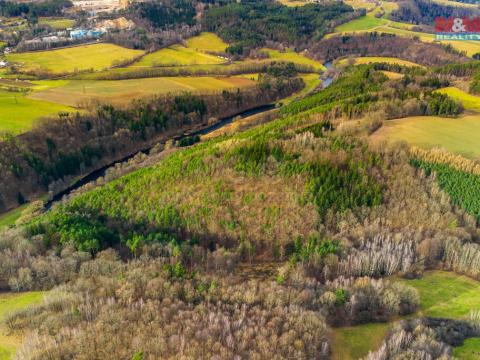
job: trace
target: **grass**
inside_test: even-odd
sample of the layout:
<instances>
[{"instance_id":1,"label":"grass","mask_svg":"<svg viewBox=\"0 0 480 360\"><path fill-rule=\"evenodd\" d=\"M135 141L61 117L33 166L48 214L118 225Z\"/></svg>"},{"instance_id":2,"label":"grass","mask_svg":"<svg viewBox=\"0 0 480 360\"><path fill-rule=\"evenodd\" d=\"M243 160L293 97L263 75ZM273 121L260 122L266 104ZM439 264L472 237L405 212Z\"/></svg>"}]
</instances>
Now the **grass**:
<instances>
[{"instance_id":1,"label":"grass","mask_svg":"<svg viewBox=\"0 0 480 360\"><path fill-rule=\"evenodd\" d=\"M463 360L476 360L480 359L480 338L471 338L466 340L462 346L454 348L453 355L455 358Z\"/></svg>"},{"instance_id":2,"label":"grass","mask_svg":"<svg viewBox=\"0 0 480 360\"><path fill-rule=\"evenodd\" d=\"M425 273L421 279L407 280L403 281L407 284L416 288L420 295L421 303L420 301L421 314L427 316L459 319L468 317L471 310L480 310L480 282L474 280L465 276L456 274L452 272L438 271L430 271Z\"/></svg>"},{"instance_id":3,"label":"grass","mask_svg":"<svg viewBox=\"0 0 480 360\"><path fill-rule=\"evenodd\" d=\"M266 52L269 56L270 59L276 60L280 61L291 62L302 65L306 65L311 66L315 70L321 72L327 69L319 62L302 55L290 50L288 51L282 52L272 49L264 48L260 51Z\"/></svg>"},{"instance_id":4,"label":"grass","mask_svg":"<svg viewBox=\"0 0 480 360\"><path fill-rule=\"evenodd\" d=\"M62 30L73 27L75 24L75 20L63 18L58 18L40 17L37 22L41 25L47 25L51 27L56 30Z\"/></svg>"},{"instance_id":5,"label":"grass","mask_svg":"<svg viewBox=\"0 0 480 360\"><path fill-rule=\"evenodd\" d=\"M387 333L389 327L389 323L371 323L350 327L337 328L333 330L332 347L332 360L354 360L359 359L367 355L369 351L376 349L381 345Z\"/></svg>"},{"instance_id":6,"label":"grass","mask_svg":"<svg viewBox=\"0 0 480 360\"><path fill-rule=\"evenodd\" d=\"M254 83L251 79L236 77L160 77L156 78L135 79L111 81L79 80L72 80L68 81L60 80L61 84L56 87L50 80L45 86L46 90L40 91L36 91L29 96L32 99L48 101L70 106L78 106L82 107L92 100L97 100L117 104L123 104L128 103L133 99L159 94L164 94L172 92L207 92L240 87L252 86ZM43 82L38 80L37 86L42 86Z\"/></svg>"},{"instance_id":7,"label":"grass","mask_svg":"<svg viewBox=\"0 0 480 360\"><path fill-rule=\"evenodd\" d=\"M480 111L480 97L478 96L472 95L458 88L454 87L448 87L438 90L438 92L446 94L452 98L462 103L463 107L468 110Z\"/></svg>"},{"instance_id":8,"label":"grass","mask_svg":"<svg viewBox=\"0 0 480 360\"><path fill-rule=\"evenodd\" d=\"M186 42L188 48L193 49L197 51L204 52L224 52L228 45L220 38L216 34L207 32L203 32L199 35L191 38L189 38Z\"/></svg>"},{"instance_id":9,"label":"grass","mask_svg":"<svg viewBox=\"0 0 480 360\"><path fill-rule=\"evenodd\" d=\"M3 214L0 214L0 229L6 226L10 226L15 224L16 220L21 216L22 212L28 205L29 204L25 204L23 205L18 207L10 211Z\"/></svg>"},{"instance_id":10,"label":"grass","mask_svg":"<svg viewBox=\"0 0 480 360\"><path fill-rule=\"evenodd\" d=\"M64 112L75 111L72 108L48 101L32 99L25 96L23 93L11 92L0 90L0 132L8 132L18 134L26 131L32 128L32 127L39 118L51 116L55 116L60 112Z\"/></svg>"},{"instance_id":11,"label":"grass","mask_svg":"<svg viewBox=\"0 0 480 360\"><path fill-rule=\"evenodd\" d=\"M179 45L174 45L170 47L162 49L147 55L142 58L137 62L129 67L145 67L170 66L206 65L212 64L210 65L225 63L225 60L217 56L204 53L191 48L189 48Z\"/></svg>"},{"instance_id":12,"label":"grass","mask_svg":"<svg viewBox=\"0 0 480 360\"><path fill-rule=\"evenodd\" d=\"M412 67L417 67L422 65L420 65L409 61L391 57L355 57L357 58L353 58L354 64L358 65L362 64L377 63L384 63L395 64ZM341 65L347 65L349 60L347 57L346 59L342 59L338 62L340 66Z\"/></svg>"},{"instance_id":13,"label":"grass","mask_svg":"<svg viewBox=\"0 0 480 360\"><path fill-rule=\"evenodd\" d=\"M303 6L309 3L308 1L304 0L279 0L277 1L286 6L291 7Z\"/></svg>"},{"instance_id":14,"label":"grass","mask_svg":"<svg viewBox=\"0 0 480 360\"><path fill-rule=\"evenodd\" d=\"M132 50L115 45L106 43L99 43L97 44L85 45L46 51L19 53L14 53L7 55L7 60L21 65L20 71L36 71L41 70L56 73L68 73L90 69L97 70L105 69L111 67L116 63L129 60L138 56L142 55L143 51L139 50Z\"/></svg>"},{"instance_id":15,"label":"grass","mask_svg":"<svg viewBox=\"0 0 480 360\"><path fill-rule=\"evenodd\" d=\"M399 280L417 289L421 299L419 315L459 319L467 317L471 309L480 309L480 283L467 277L450 272L440 271L427 271L422 278L413 280ZM390 323L371 323L351 327L337 328L333 330L332 346L333 350L332 359L337 360L352 360L361 358L380 346L390 327ZM455 349L455 354L461 359L477 359L480 351L480 338L467 340L463 346ZM477 354L476 357L460 357L464 354Z\"/></svg>"},{"instance_id":16,"label":"grass","mask_svg":"<svg viewBox=\"0 0 480 360\"><path fill-rule=\"evenodd\" d=\"M41 292L27 292L25 293L0 293L0 323L4 320L5 316L12 312L24 309L30 306L41 302L45 293ZM0 326L0 360L10 360L14 355L16 350L21 344L22 340L20 336L7 334L7 332L4 326Z\"/></svg>"},{"instance_id":17,"label":"grass","mask_svg":"<svg viewBox=\"0 0 480 360\"><path fill-rule=\"evenodd\" d=\"M372 137L372 141L386 140L393 141L405 141L413 145L424 148L442 147L447 149L448 151L462 155L468 158L480 159L480 149L478 142L480 131L480 117L477 115L464 115L458 118L444 118L433 116L425 116L411 117L402 119L385 121L384 126L377 131Z\"/></svg>"}]
</instances>

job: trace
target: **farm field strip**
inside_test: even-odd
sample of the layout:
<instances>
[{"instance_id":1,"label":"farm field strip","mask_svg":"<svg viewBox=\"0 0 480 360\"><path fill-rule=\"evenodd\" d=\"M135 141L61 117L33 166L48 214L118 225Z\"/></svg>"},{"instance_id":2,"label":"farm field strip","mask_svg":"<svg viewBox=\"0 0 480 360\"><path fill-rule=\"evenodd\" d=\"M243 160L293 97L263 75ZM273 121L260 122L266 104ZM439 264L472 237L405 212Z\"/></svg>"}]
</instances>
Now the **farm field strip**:
<instances>
[{"instance_id":1,"label":"farm field strip","mask_svg":"<svg viewBox=\"0 0 480 360\"><path fill-rule=\"evenodd\" d=\"M13 53L6 56L7 60L12 63L20 64L21 71L46 71L58 74L93 69L94 70L102 70L113 66L117 63L130 60L143 54L143 50L134 50L107 43L100 43L96 44L84 45L45 51L18 53Z\"/></svg>"},{"instance_id":2,"label":"farm field strip","mask_svg":"<svg viewBox=\"0 0 480 360\"><path fill-rule=\"evenodd\" d=\"M224 63L226 62L226 60L214 55L207 54L196 50L179 45L174 45L170 47L162 49L146 55L129 67L134 68L146 68L164 66L176 66L199 65L214 65Z\"/></svg>"},{"instance_id":3,"label":"farm field strip","mask_svg":"<svg viewBox=\"0 0 480 360\"><path fill-rule=\"evenodd\" d=\"M96 99L103 101L120 104L124 104L129 102L134 98L138 98L158 94L201 91L204 92L216 91L231 88L244 87L253 85L255 82L247 78L237 77L160 77L158 78L132 79L130 80L78 80L62 81L61 85L52 87L50 81L46 90L34 92L28 97L32 99L50 101L69 106L81 106L86 102ZM37 82L41 87L41 80Z\"/></svg>"}]
</instances>

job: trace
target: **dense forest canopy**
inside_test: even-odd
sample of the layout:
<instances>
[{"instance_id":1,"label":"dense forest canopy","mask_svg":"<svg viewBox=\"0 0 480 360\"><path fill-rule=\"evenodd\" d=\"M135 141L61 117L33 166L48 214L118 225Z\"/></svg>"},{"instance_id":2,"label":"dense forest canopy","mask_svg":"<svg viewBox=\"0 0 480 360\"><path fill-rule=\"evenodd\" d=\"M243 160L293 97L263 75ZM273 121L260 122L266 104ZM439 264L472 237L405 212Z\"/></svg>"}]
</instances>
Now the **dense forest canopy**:
<instances>
[{"instance_id":1,"label":"dense forest canopy","mask_svg":"<svg viewBox=\"0 0 480 360\"><path fill-rule=\"evenodd\" d=\"M302 7L286 7L274 1L257 1L247 0L240 3L234 3L224 6L211 8L206 11L204 22L207 29L217 33L230 44L229 52L240 55L245 49L261 47L268 41L281 43L291 46L305 47L307 42L312 39L320 40L327 31L350 18L353 14L353 9L349 6L339 2L335 2L323 5L310 4Z\"/></svg>"}]
</instances>

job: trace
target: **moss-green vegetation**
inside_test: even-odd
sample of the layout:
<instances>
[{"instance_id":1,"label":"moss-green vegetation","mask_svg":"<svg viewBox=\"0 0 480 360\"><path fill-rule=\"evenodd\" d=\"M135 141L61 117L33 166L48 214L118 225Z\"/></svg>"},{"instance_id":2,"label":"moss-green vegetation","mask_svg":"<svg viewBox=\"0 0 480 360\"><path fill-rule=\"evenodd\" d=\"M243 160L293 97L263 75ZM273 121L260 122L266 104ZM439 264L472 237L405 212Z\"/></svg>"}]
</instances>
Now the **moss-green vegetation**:
<instances>
[{"instance_id":1,"label":"moss-green vegetation","mask_svg":"<svg viewBox=\"0 0 480 360\"><path fill-rule=\"evenodd\" d=\"M14 53L7 55L7 59L13 63L19 64L21 71L45 71L53 73L66 73L93 69L94 70L99 70L111 67L122 62L131 60L143 54L142 50L133 50L121 47L113 44L101 43L102 44L84 45L54 50L22 53Z\"/></svg>"},{"instance_id":2,"label":"moss-green vegetation","mask_svg":"<svg viewBox=\"0 0 480 360\"><path fill-rule=\"evenodd\" d=\"M453 355L457 358L463 360L478 360L480 357L480 338L471 338L466 340L462 346L454 348Z\"/></svg>"},{"instance_id":3,"label":"moss-green vegetation","mask_svg":"<svg viewBox=\"0 0 480 360\"><path fill-rule=\"evenodd\" d=\"M10 226L15 224L16 220L21 216L22 212L28 205L24 205L20 206L15 209L3 214L0 214L0 228L2 228L6 226Z\"/></svg>"},{"instance_id":4,"label":"moss-green vegetation","mask_svg":"<svg viewBox=\"0 0 480 360\"><path fill-rule=\"evenodd\" d=\"M146 55L137 62L130 66L135 68L140 67L174 66L199 65L212 65L224 63L225 60L217 56L198 51L193 48L189 48L179 45L173 45L173 46L163 49L157 51Z\"/></svg>"},{"instance_id":5,"label":"moss-green vegetation","mask_svg":"<svg viewBox=\"0 0 480 360\"><path fill-rule=\"evenodd\" d=\"M124 104L129 103L134 99L161 94L187 92L200 92L204 93L225 90L223 89L240 88L254 85L254 82L246 78L226 77L164 77L162 78L156 78L121 80L112 81L94 80L68 80L70 81L58 80L59 84L55 84L56 81L40 81L36 82L36 91L29 96L28 98L53 102L70 106L82 106L93 100L99 100L105 102L117 104Z\"/></svg>"}]
</instances>

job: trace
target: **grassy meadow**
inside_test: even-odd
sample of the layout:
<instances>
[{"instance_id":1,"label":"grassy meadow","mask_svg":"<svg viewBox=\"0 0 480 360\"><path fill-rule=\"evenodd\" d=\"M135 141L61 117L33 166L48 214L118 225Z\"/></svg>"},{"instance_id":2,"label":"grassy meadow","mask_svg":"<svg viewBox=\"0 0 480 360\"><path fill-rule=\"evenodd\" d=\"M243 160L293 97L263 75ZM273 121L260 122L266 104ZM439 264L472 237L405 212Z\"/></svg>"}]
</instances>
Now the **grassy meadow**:
<instances>
[{"instance_id":1,"label":"grassy meadow","mask_svg":"<svg viewBox=\"0 0 480 360\"><path fill-rule=\"evenodd\" d=\"M480 359L480 338L471 338L464 341L463 345L454 349L453 354L457 359L466 360L476 360Z\"/></svg>"},{"instance_id":2,"label":"grassy meadow","mask_svg":"<svg viewBox=\"0 0 480 360\"><path fill-rule=\"evenodd\" d=\"M467 317L472 309L480 309L480 283L465 276L443 271L429 271L424 273L423 278L412 280L399 280L417 289L420 296L420 309L417 315L422 316L439 317L460 319ZM337 360L355 360L363 357L380 346L390 327L390 323L370 323L351 327L337 328L333 330L332 343L333 350L332 359ZM468 339L463 346L455 349L456 356L463 360L477 359L479 357L463 357L463 354L480 354L480 339Z\"/></svg>"},{"instance_id":3,"label":"grassy meadow","mask_svg":"<svg viewBox=\"0 0 480 360\"><path fill-rule=\"evenodd\" d=\"M99 44L84 45L47 51L43 51L19 53L14 53L7 55L7 60L20 65L20 71L47 71L53 73L65 73L92 69L95 70L101 70L111 67L119 62L130 60L143 54L142 50L132 50L115 45L106 43L97 43Z\"/></svg>"},{"instance_id":4,"label":"grassy meadow","mask_svg":"<svg viewBox=\"0 0 480 360\"><path fill-rule=\"evenodd\" d=\"M186 40L186 44L188 48L193 49L197 51L204 52L224 52L228 45L220 38L216 34L208 32L204 32L199 35Z\"/></svg>"},{"instance_id":5,"label":"grassy meadow","mask_svg":"<svg viewBox=\"0 0 480 360\"><path fill-rule=\"evenodd\" d=\"M272 49L264 48L260 51L267 53L270 59L280 61L288 62L292 62L301 65L307 65L312 67L316 71L320 72L325 70L325 67L319 62L309 58L301 54L289 50L289 51L282 52Z\"/></svg>"},{"instance_id":6,"label":"grassy meadow","mask_svg":"<svg viewBox=\"0 0 480 360\"><path fill-rule=\"evenodd\" d=\"M480 159L480 148L478 145L480 130L480 116L476 115L464 115L457 118L445 118L433 116L418 116L395 120L391 120L385 121L383 126L377 132L373 134L371 138L373 142L386 140L391 141L405 141L412 145L424 148L442 147L451 152L459 154L468 158Z\"/></svg>"},{"instance_id":7,"label":"grassy meadow","mask_svg":"<svg viewBox=\"0 0 480 360\"><path fill-rule=\"evenodd\" d=\"M157 78L134 79L109 81L107 80L70 80L68 81L60 80L61 84L58 86L51 86L54 80L48 81L45 90L37 91L33 92L29 97L31 99L54 102L68 106L78 106L82 107L92 100L96 100L118 104L124 104L128 103L133 99L159 94L164 94L172 92L209 92L232 88L251 86L255 83L252 80L240 77L161 77ZM42 86L42 81L37 81L38 86Z\"/></svg>"},{"instance_id":8,"label":"grassy meadow","mask_svg":"<svg viewBox=\"0 0 480 360\"><path fill-rule=\"evenodd\" d=\"M144 68L164 66L177 66L200 65L212 65L225 63L225 60L217 56L201 52L194 49L178 45L171 46L146 55L129 67L136 68Z\"/></svg>"},{"instance_id":9,"label":"grassy meadow","mask_svg":"<svg viewBox=\"0 0 480 360\"><path fill-rule=\"evenodd\" d=\"M24 293L0 293L0 360L11 360L15 354L16 348L21 345L22 341L21 337L17 335L10 336L5 326L1 323L9 313L27 308L32 305L40 303L42 301L44 294L43 292L28 292Z\"/></svg>"},{"instance_id":10,"label":"grassy meadow","mask_svg":"<svg viewBox=\"0 0 480 360\"><path fill-rule=\"evenodd\" d=\"M0 132L8 132L18 134L29 130L39 118L43 117L54 116L61 112L75 111L70 107L56 103L53 101L34 99L27 97L22 93L0 90Z\"/></svg>"},{"instance_id":11,"label":"grassy meadow","mask_svg":"<svg viewBox=\"0 0 480 360\"><path fill-rule=\"evenodd\" d=\"M369 323L356 326L339 328L335 328L333 331L332 340L332 360L356 360L367 355L369 351L377 349L382 343L386 335L389 328L389 323Z\"/></svg>"},{"instance_id":12,"label":"grassy meadow","mask_svg":"<svg viewBox=\"0 0 480 360\"><path fill-rule=\"evenodd\" d=\"M468 110L476 111L480 111L480 97L478 96L472 95L458 88L454 87L448 87L436 91L440 93L446 94L452 98L462 103L463 107Z\"/></svg>"}]
</instances>

